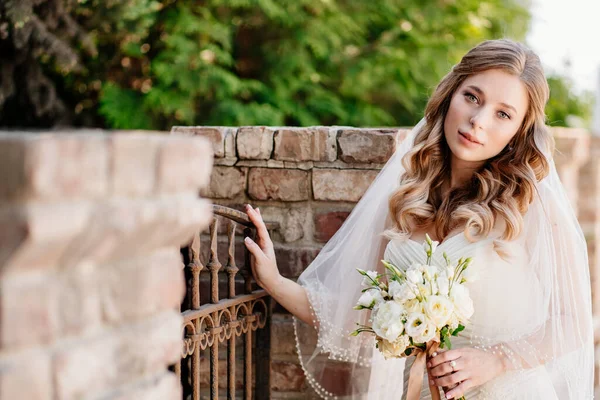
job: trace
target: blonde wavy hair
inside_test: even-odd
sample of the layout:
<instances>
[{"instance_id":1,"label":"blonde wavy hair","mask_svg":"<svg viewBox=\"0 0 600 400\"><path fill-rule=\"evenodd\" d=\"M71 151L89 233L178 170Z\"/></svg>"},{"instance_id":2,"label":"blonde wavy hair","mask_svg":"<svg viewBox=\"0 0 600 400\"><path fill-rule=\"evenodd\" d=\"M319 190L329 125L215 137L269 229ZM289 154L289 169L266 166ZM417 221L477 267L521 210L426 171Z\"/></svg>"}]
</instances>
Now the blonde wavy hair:
<instances>
[{"instance_id":1,"label":"blonde wavy hair","mask_svg":"<svg viewBox=\"0 0 600 400\"><path fill-rule=\"evenodd\" d=\"M534 197L537 182L549 174L549 164L545 155L553 154L554 141L545 123L544 109L549 96L549 88L538 56L522 44L504 39L486 41L471 49L462 59L441 81L428 102L425 112L426 123L414 139L414 146L401 161L406 170L401 179L399 189L393 193L389 200L390 214L395 226L394 231L407 238L413 229L432 228L438 238L446 238L450 232L464 225L466 237L472 241L486 237L497 223L505 227L500 240L512 240L518 236L523 226L523 217ZM454 188L447 194L442 193L443 186L449 187L450 175L450 151L444 135L444 121L453 95L467 77L492 69L499 69L520 78L526 88L529 99L529 107L521 127L506 148L493 158L487 160L481 168L475 172L469 184L462 187Z\"/></svg>"}]
</instances>

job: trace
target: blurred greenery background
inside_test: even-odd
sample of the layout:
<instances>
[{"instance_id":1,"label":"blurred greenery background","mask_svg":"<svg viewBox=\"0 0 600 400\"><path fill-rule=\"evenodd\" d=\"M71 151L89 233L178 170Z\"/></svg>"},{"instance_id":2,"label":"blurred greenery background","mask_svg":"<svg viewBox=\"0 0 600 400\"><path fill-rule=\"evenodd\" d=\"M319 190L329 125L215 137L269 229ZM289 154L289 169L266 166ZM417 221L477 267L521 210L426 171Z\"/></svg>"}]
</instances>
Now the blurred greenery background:
<instances>
[{"instance_id":1,"label":"blurred greenery background","mask_svg":"<svg viewBox=\"0 0 600 400\"><path fill-rule=\"evenodd\" d=\"M420 120L426 101L440 78L452 67L469 48L485 39L504 37L524 41L530 25L530 5L518 0L190 0L3 0L0 4L0 127L86 126L125 129L169 129L174 125L293 125L407 126ZM548 76L552 97L547 108L548 124L590 126L592 93L575 93L568 76Z\"/></svg>"}]
</instances>

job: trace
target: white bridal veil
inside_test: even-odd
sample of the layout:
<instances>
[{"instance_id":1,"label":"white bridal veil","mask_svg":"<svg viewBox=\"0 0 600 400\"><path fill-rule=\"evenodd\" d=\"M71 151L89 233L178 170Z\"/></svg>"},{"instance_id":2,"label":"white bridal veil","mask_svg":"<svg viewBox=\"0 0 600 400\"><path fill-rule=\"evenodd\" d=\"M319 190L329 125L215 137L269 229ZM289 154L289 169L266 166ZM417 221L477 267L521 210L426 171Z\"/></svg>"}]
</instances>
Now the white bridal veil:
<instances>
[{"instance_id":1,"label":"white bridal veil","mask_svg":"<svg viewBox=\"0 0 600 400\"><path fill-rule=\"evenodd\" d=\"M527 279L518 286L532 289L519 294L522 304L528 305L516 319L528 323L508 323L504 332L492 331L484 326L474 328L473 335L485 336L485 343L504 352L510 360L514 374L524 374L533 369L542 369L551 382L552 391L559 400L580 400L593 398L593 336L589 271L586 242L555 168L551 155L547 154L551 166L549 175L537 184L538 194L524 217L524 230L516 241L526 250L522 262L528 270ZM400 159L409 151L425 122L421 120L397 149L343 225L299 278L298 282L306 289L311 306L315 327L294 319L299 357L308 380L322 398L402 398L404 359L384 360L374 348L374 340L366 335L355 337L350 336L357 322L366 323L367 313L353 310L359 296L363 277L355 271L357 267L366 270L379 269L387 241L381 234L388 226L388 198L397 187L404 170ZM483 312L493 316L503 305L491 299L474 305ZM373 384L372 373L378 375L377 384Z\"/></svg>"}]
</instances>

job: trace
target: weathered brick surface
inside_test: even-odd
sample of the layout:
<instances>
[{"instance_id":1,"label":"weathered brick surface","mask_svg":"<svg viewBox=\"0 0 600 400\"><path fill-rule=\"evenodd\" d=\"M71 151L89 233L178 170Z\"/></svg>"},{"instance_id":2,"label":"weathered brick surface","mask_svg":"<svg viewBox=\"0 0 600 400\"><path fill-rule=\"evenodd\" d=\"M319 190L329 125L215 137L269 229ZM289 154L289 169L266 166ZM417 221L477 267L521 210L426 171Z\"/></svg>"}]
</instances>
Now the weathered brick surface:
<instances>
[{"instance_id":1,"label":"weathered brick surface","mask_svg":"<svg viewBox=\"0 0 600 400\"><path fill-rule=\"evenodd\" d=\"M375 170L345 170L323 169L314 169L312 175L312 184L314 200L339 201L358 202L377 175L379 171Z\"/></svg>"},{"instance_id":2,"label":"weathered brick surface","mask_svg":"<svg viewBox=\"0 0 600 400\"><path fill-rule=\"evenodd\" d=\"M225 157L225 142L231 128L223 127L199 126L174 126L171 130L171 134L194 136L200 136L208 139L212 143L215 158L221 158Z\"/></svg>"},{"instance_id":3,"label":"weathered brick surface","mask_svg":"<svg viewBox=\"0 0 600 400\"><path fill-rule=\"evenodd\" d=\"M111 186L111 191L113 194L126 196L142 196L151 194L154 190L156 182L156 169L157 155L161 137L157 135L124 133L122 134L114 134L109 139L109 149L112 155L111 160L110 167L112 179Z\"/></svg>"},{"instance_id":4,"label":"weathered brick surface","mask_svg":"<svg viewBox=\"0 0 600 400\"><path fill-rule=\"evenodd\" d=\"M164 141L159 149L158 158L158 163L157 190L163 193L167 193L180 192L206 186L209 182L213 160L211 148L211 144L203 138L197 137L193 138L181 137L174 135L168 138L172 140Z\"/></svg>"},{"instance_id":5,"label":"weathered brick surface","mask_svg":"<svg viewBox=\"0 0 600 400\"><path fill-rule=\"evenodd\" d=\"M315 232L314 238L317 242L327 242L337 231L342 225L350 213L345 211L335 211L331 212L319 213L314 216Z\"/></svg>"},{"instance_id":6,"label":"weathered brick surface","mask_svg":"<svg viewBox=\"0 0 600 400\"><path fill-rule=\"evenodd\" d=\"M399 131L396 129L341 129L338 135L339 157L342 161L350 163L385 163L395 151Z\"/></svg>"},{"instance_id":7,"label":"weathered brick surface","mask_svg":"<svg viewBox=\"0 0 600 400\"><path fill-rule=\"evenodd\" d=\"M181 390L181 386L175 374L170 372L166 372L134 384L126 387L98 397L98 400L181 400L182 396Z\"/></svg>"},{"instance_id":8,"label":"weathered brick surface","mask_svg":"<svg viewBox=\"0 0 600 400\"><path fill-rule=\"evenodd\" d=\"M276 357L281 355L286 356L297 356L297 351L294 338L295 332L294 334L293 317L290 315L278 314L274 314L272 320L272 324L271 347L272 355Z\"/></svg>"},{"instance_id":9,"label":"weathered brick surface","mask_svg":"<svg viewBox=\"0 0 600 400\"><path fill-rule=\"evenodd\" d=\"M0 192L0 198L19 200L97 197L104 195L108 191L109 163L106 137L90 134L86 131L82 131L77 134L62 135L44 134L34 134L0 133L0 176L3 182Z\"/></svg>"},{"instance_id":10,"label":"weathered brick surface","mask_svg":"<svg viewBox=\"0 0 600 400\"><path fill-rule=\"evenodd\" d=\"M166 249L142 258L122 261L118 264L105 268L99 278L101 299L103 315L107 322L111 324L151 315L170 309L175 309L180 305L185 291L185 286L182 273L183 266L179 252L175 249Z\"/></svg>"},{"instance_id":11,"label":"weathered brick surface","mask_svg":"<svg viewBox=\"0 0 600 400\"><path fill-rule=\"evenodd\" d=\"M285 242L294 242L302 239L306 236L309 236L305 233L309 230L310 212L307 208L273 207L260 207L261 214L266 221L279 223L279 228L275 233L281 235L281 239Z\"/></svg>"},{"instance_id":12,"label":"weathered brick surface","mask_svg":"<svg viewBox=\"0 0 600 400\"><path fill-rule=\"evenodd\" d=\"M212 174L210 184L206 190L201 193L204 197L215 199L232 199L244 193L246 187L247 175L247 168L226 167L222 166L214 166Z\"/></svg>"},{"instance_id":13,"label":"weathered brick surface","mask_svg":"<svg viewBox=\"0 0 600 400\"><path fill-rule=\"evenodd\" d=\"M296 248L287 246L285 247L276 245L275 252L279 270L282 275L291 278L298 277L304 270L314 259L317 255L319 251L318 249L310 248L301 248L303 247Z\"/></svg>"},{"instance_id":14,"label":"weathered brick surface","mask_svg":"<svg viewBox=\"0 0 600 400\"><path fill-rule=\"evenodd\" d=\"M37 351L30 351L0 360L0 399L5 400L18 400L22 399L33 400L54 400L53 393L51 364L49 355L43 352Z\"/></svg>"},{"instance_id":15,"label":"weathered brick surface","mask_svg":"<svg viewBox=\"0 0 600 400\"><path fill-rule=\"evenodd\" d=\"M319 127L315 128L290 128L280 129L275 132L274 139L275 146L274 157L277 160L294 161L333 161L336 157L337 148L334 131L330 135L330 129L326 127Z\"/></svg>"},{"instance_id":16,"label":"weathered brick surface","mask_svg":"<svg viewBox=\"0 0 600 400\"><path fill-rule=\"evenodd\" d=\"M0 280L0 318L2 318L0 325L0 349L4 350L22 348L33 345L51 343L57 338L59 330L59 309L58 284L54 275L47 275L37 272Z\"/></svg>"},{"instance_id":17,"label":"weathered brick surface","mask_svg":"<svg viewBox=\"0 0 600 400\"><path fill-rule=\"evenodd\" d=\"M273 391L301 391L306 388L307 382L303 370L299 364L295 363L280 361L273 361L271 368L271 387Z\"/></svg>"},{"instance_id":18,"label":"weathered brick surface","mask_svg":"<svg viewBox=\"0 0 600 400\"><path fill-rule=\"evenodd\" d=\"M100 292L98 284L99 275L94 264L88 262L84 262L71 269L70 271L63 271L57 279L59 287L58 291L60 330L61 335L66 336L72 336L80 334L87 334L99 330L102 324L102 317L100 296Z\"/></svg>"},{"instance_id":19,"label":"weathered brick surface","mask_svg":"<svg viewBox=\"0 0 600 400\"><path fill-rule=\"evenodd\" d=\"M248 194L252 199L259 200L303 201L309 199L309 176L308 172L296 170L280 169L252 168L249 173Z\"/></svg>"},{"instance_id":20,"label":"weathered brick surface","mask_svg":"<svg viewBox=\"0 0 600 400\"><path fill-rule=\"evenodd\" d=\"M266 160L270 159L273 149L273 139L274 131L272 128L264 127L242 127L238 129L236 140L237 152L240 159L251 159Z\"/></svg>"}]
</instances>

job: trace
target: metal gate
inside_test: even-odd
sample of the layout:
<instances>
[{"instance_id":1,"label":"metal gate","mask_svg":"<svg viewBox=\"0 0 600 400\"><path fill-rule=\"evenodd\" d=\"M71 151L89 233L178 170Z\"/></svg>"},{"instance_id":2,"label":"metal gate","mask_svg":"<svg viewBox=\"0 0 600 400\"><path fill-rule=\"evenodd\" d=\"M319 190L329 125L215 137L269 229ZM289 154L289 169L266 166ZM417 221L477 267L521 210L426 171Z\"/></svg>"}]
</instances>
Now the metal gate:
<instances>
[{"instance_id":1,"label":"metal gate","mask_svg":"<svg viewBox=\"0 0 600 400\"><path fill-rule=\"evenodd\" d=\"M214 218L207 235L200 232L194 236L193 242L181 251L184 259L187 293L181 308L184 321L182 359L173 367L182 384L184 400L215 399L221 398L266 399L270 398L270 349L271 299L264 290L258 288L252 277L249 253L243 243L243 238L250 236L253 240L257 232L245 213L226 207L213 205ZM278 225L266 223L268 230L274 229ZM220 262L226 258L226 265ZM219 235L221 229L225 235Z\"/></svg>"}]
</instances>

